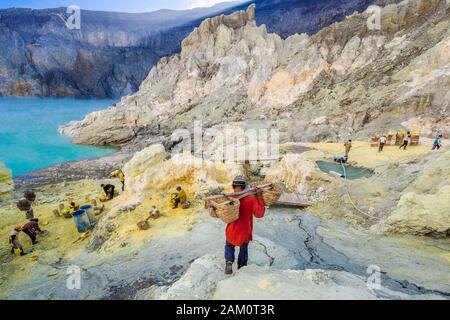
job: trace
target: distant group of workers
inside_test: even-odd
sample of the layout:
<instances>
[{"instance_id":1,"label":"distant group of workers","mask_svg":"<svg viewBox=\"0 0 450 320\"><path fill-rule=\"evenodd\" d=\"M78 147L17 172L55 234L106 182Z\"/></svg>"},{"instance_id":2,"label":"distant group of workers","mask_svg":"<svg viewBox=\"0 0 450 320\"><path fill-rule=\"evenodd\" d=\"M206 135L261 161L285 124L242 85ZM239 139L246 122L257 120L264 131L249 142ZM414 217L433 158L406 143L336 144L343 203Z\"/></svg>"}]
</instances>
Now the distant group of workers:
<instances>
[{"instance_id":1,"label":"distant group of workers","mask_svg":"<svg viewBox=\"0 0 450 320\"><path fill-rule=\"evenodd\" d=\"M171 209L175 209L179 207L186 209L190 207L190 202L188 201L186 192L178 185L175 192L171 196L170 203ZM106 200L112 200L115 196L116 187L112 184L101 184L101 188L102 188L106 196ZM125 175L121 169L115 171L110 175L113 177L118 178L122 186L121 190L125 192Z\"/></svg>"},{"instance_id":2,"label":"distant group of workers","mask_svg":"<svg viewBox=\"0 0 450 320\"><path fill-rule=\"evenodd\" d=\"M402 136L401 141L399 148L400 149L406 150L409 145L411 145L412 139L412 135L410 131L409 131L404 135ZM379 137L378 142L378 151L379 153L383 152L385 146L386 146L388 139L388 137L387 136L383 134L383 135Z\"/></svg>"},{"instance_id":3,"label":"distant group of workers","mask_svg":"<svg viewBox=\"0 0 450 320\"><path fill-rule=\"evenodd\" d=\"M402 138L402 142L399 147L399 149L407 150L405 149L412 144L412 135L410 131L408 131ZM378 152L383 152L385 146L388 140L387 136L386 135L382 135L379 139L378 144ZM439 150L442 146L442 141L441 143L442 135L440 132L436 137L433 143L432 150Z\"/></svg>"},{"instance_id":4,"label":"distant group of workers","mask_svg":"<svg viewBox=\"0 0 450 320\"><path fill-rule=\"evenodd\" d=\"M407 150L408 146L412 145L413 140L413 136L409 130L405 135L400 136L399 149ZM352 148L352 140L348 140L348 141L344 143L345 154L344 157L336 158L335 161L340 162L347 162L350 152ZM383 152L384 148L388 142L388 137L384 134L378 138L378 151L379 153ZM433 143L432 150L439 150L442 146L442 135L440 132L436 137Z\"/></svg>"},{"instance_id":5,"label":"distant group of workers","mask_svg":"<svg viewBox=\"0 0 450 320\"><path fill-rule=\"evenodd\" d=\"M26 211L28 222L22 226L16 226L9 236L9 242L12 254L16 253L23 257L26 253L24 251L23 246L19 238L19 236L22 232L30 237L33 246L38 243L37 236L47 236L47 231L41 230L38 219L34 217L33 210L31 207ZM55 216L63 216L67 218L71 218L73 213L79 210L80 206L73 201L69 200L70 201L67 206L60 204L58 209L54 209ZM115 186L111 184L103 184L101 185L106 195L106 200L110 200L114 198ZM122 186L122 191L125 191L125 176L122 170L116 170L111 175L118 178ZM96 201L92 201L94 212L103 212L104 206L98 207Z\"/></svg>"},{"instance_id":6,"label":"distant group of workers","mask_svg":"<svg viewBox=\"0 0 450 320\"><path fill-rule=\"evenodd\" d=\"M24 251L22 243L19 239L19 235L23 233L29 236L33 245L38 244L37 236L43 236L47 235L47 231L41 230L38 219L33 216L28 217L29 221L24 226L16 226L10 235L9 242L11 249L11 253L15 253L22 256L26 254ZM186 193L179 185L171 196L170 207L173 209L179 208L188 209L191 205L187 198ZM63 216L67 218L71 218L73 214L80 209L80 206L70 199L68 205L60 204L58 209L53 210L56 217ZM100 184L106 196L105 200L99 199L102 201L114 200L116 188L113 184ZM119 179L122 187L121 190L125 192L125 176L122 170L119 169L113 172L111 176ZM158 219L161 215L160 211L154 205L150 213L152 219ZM97 207L97 202L93 199L94 212L102 212L105 206Z\"/></svg>"}]
</instances>

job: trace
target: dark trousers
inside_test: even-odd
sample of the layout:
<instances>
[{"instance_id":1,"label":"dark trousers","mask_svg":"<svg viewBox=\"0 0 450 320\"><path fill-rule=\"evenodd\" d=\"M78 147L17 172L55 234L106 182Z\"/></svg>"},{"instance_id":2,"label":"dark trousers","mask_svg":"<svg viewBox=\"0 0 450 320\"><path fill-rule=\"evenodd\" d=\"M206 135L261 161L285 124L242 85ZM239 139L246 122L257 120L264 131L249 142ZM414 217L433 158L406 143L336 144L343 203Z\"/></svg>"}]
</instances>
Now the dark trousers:
<instances>
[{"instance_id":1,"label":"dark trousers","mask_svg":"<svg viewBox=\"0 0 450 320\"><path fill-rule=\"evenodd\" d=\"M379 150L377 151L382 152L385 144L384 143L380 143L379 146Z\"/></svg>"},{"instance_id":2,"label":"dark trousers","mask_svg":"<svg viewBox=\"0 0 450 320\"><path fill-rule=\"evenodd\" d=\"M23 230L23 232L29 236L32 242L32 244L35 244L36 240L36 234L31 231L27 230Z\"/></svg>"},{"instance_id":3,"label":"dark trousers","mask_svg":"<svg viewBox=\"0 0 450 320\"><path fill-rule=\"evenodd\" d=\"M437 150L435 149L439 150L441 146L438 144L434 144L432 150Z\"/></svg>"},{"instance_id":4,"label":"dark trousers","mask_svg":"<svg viewBox=\"0 0 450 320\"><path fill-rule=\"evenodd\" d=\"M179 207L177 206L181 203L181 199L180 198L176 198L174 201L174 206L173 207L174 209L177 208Z\"/></svg>"},{"instance_id":5,"label":"dark trousers","mask_svg":"<svg viewBox=\"0 0 450 320\"><path fill-rule=\"evenodd\" d=\"M113 186L105 192L107 196L108 197L110 198L108 199L113 199L114 197L115 187Z\"/></svg>"},{"instance_id":6,"label":"dark trousers","mask_svg":"<svg viewBox=\"0 0 450 320\"><path fill-rule=\"evenodd\" d=\"M399 148L399 149L404 148L405 151L408 145L408 141L404 141L403 143Z\"/></svg>"},{"instance_id":7,"label":"dark trousers","mask_svg":"<svg viewBox=\"0 0 450 320\"><path fill-rule=\"evenodd\" d=\"M122 187L122 193L124 191L125 187L125 181L121 181Z\"/></svg>"},{"instance_id":8,"label":"dark trousers","mask_svg":"<svg viewBox=\"0 0 450 320\"><path fill-rule=\"evenodd\" d=\"M248 260L248 244L250 243L246 243L241 246L240 245L238 260L238 269L243 268L241 267L247 266ZM235 260L235 246L231 244L227 241L225 245L225 258L227 262L234 262Z\"/></svg>"}]
</instances>

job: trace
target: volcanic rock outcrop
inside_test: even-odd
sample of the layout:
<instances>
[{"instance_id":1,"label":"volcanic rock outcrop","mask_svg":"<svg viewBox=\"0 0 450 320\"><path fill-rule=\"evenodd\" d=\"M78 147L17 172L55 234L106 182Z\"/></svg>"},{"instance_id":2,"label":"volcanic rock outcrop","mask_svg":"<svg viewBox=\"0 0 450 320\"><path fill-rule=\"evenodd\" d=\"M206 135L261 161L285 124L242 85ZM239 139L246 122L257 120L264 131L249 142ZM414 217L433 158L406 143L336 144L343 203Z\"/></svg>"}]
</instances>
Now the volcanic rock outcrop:
<instances>
[{"instance_id":1,"label":"volcanic rock outcrop","mask_svg":"<svg viewBox=\"0 0 450 320\"><path fill-rule=\"evenodd\" d=\"M228 14L241 8L242 4L237 2L224 2L211 7L180 11L170 10L163 10L147 13L133 13L99 12L81 10L80 30L66 27L66 21L72 22L65 8L36 10L12 8L0 11L0 40L3 44L0 50L0 96L64 96L87 97L115 97L134 93L153 67L161 57L179 52L181 41L205 18L223 13ZM322 28L342 19L355 10L364 10L369 4L378 4L394 0L363 0L337 1L321 0L312 2L296 1L279 1L256 0L260 8L257 14L263 23L269 26L271 31L286 37L297 32L315 33Z\"/></svg>"},{"instance_id":2,"label":"volcanic rock outcrop","mask_svg":"<svg viewBox=\"0 0 450 320\"><path fill-rule=\"evenodd\" d=\"M3 164L1 162L0 165L0 201L4 199L9 197L10 193L12 192L14 188L14 184L11 177L11 171L5 168Z\"/></svg>"},{"instance_id":3,"label":"volcanic rock outcrop","mask_svg":"<svg viewBox=\"0 0 450 320\"><path fill-rule=\"evenodd\" d=\"M277 35L267 32L265 26L255 26L253 5L247 10L206 20L183 41L181 53L161 60L152 70L135 95L124 97L118 105L62 127L61 132L73 136L76 143L119 145L136 138L136 122L142 135L170 135L175 129L190 126L194 119L202 119L207 127L226 122L265 118L280 130L285 141L314 141L343 138L358 133L363 137L383 131L403 128L402 124L420 115L438 121L448 118L450 75L448 70L450 66L449 4L444 0L411 0L386 6L381 11L380 30L369 26L372 12L350 15L345 21L331 25L313 36L295 34L284 40Z\"/></svg>"},{"instance_id":4,"label":"volcanic rock outcrop","mask_svg":"<svg viewBox=\"0 0 450 320\"><path fill-rule=\"evenodd\" d=\"M423 236L428 235L444 238L450 236L450 214L449 210L450 188L450 152L446 152L428 162L426 167L420 173L414 181L404 190L396 208L392 214L384 222L371 228L375 231L381 231L389 233L405 233L419 235Z\"/></svg>"}]
</instances>

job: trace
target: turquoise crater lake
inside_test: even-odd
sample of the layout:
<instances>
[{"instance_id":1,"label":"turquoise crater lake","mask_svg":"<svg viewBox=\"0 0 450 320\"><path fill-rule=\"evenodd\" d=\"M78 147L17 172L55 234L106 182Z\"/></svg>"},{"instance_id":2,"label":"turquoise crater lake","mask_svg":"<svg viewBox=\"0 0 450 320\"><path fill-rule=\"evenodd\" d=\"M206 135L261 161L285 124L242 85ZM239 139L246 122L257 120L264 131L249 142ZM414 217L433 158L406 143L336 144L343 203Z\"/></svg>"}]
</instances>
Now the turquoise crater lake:
<instances>
[{"instance_id":1,"label":"turquoise crater lake","mask_svg":"<svg viewBox=\"0 0 450 320\"><path fill-rule=\"evenodd\" d=\"M86 114L103 109L113 104L117 100L89 100L67 99L44 99L22 98L0 98L0 161L13 171L13 176L25 174L38 169L65 162L96 157L115 152L114 148L107 148L75 145L71 143L71 139L58 133L58 127L73 120L83 119Z\"/></svg>"}]
</instances>

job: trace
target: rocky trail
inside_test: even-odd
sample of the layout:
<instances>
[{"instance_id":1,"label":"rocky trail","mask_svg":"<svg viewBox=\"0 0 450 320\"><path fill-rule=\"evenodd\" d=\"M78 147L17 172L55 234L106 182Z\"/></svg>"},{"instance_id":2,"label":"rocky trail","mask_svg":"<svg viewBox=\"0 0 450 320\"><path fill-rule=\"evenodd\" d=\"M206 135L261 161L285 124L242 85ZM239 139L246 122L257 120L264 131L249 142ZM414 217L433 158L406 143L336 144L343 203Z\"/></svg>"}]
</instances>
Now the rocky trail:
<instances>
[{"instance_id":1,"label":"rocky trail","mask_svg":"<svg viewBox=\"0 0 450 320\"><path fill-rule=\"evenodd\" d=\"M97 258L95 253L81 255L73 259L59 262L54 268L64 270L70 265L79 265L83 269L81 290L67 290L65 283L67 276L64 272L50 280L46 275L48 271L45 266L24 286L16 289L13 298L64 299L131 299L139 297L156 287L169 287L181 279L195 260L207 255L214 255L222 262L224 224L204 215L192 226L192 230L181 235L176 239L160 238L150 242L138 250L126 249L120 254L110 258ZM341 252L332 244L340 239L325 238L321 235L320 228L338 227L343 232L352 233L353 230L334 221L323 221L299 210L286 208L274 208L269 211L265 220L258 221L255 228L255 240L250 247L250 259L249 263L274 270L296 270L315 269L319 270L345 272L363 279L367 278L367 269L370 264L378 264L377 260L372 254L372 250L384 251L385 247L372 247L364 253L365 263L356 261L356 255ZM429 297L449 299L450 295L450 283L433 288L427 283L420 283L398 274L384 271L384 265L380 263L382 290L375 290L377 298L390 299L407 298L418 299ZM407 257L413 259L401 261L411 268L418 268L412 252ZM351 242L370 241L362 237L354 237ZM409 248L397 246L397 252L405 252ZM208 274L204 274L205 280L209 279ZM214 272L223 273L222 268Z\"/></svg>"}]
</instances>

